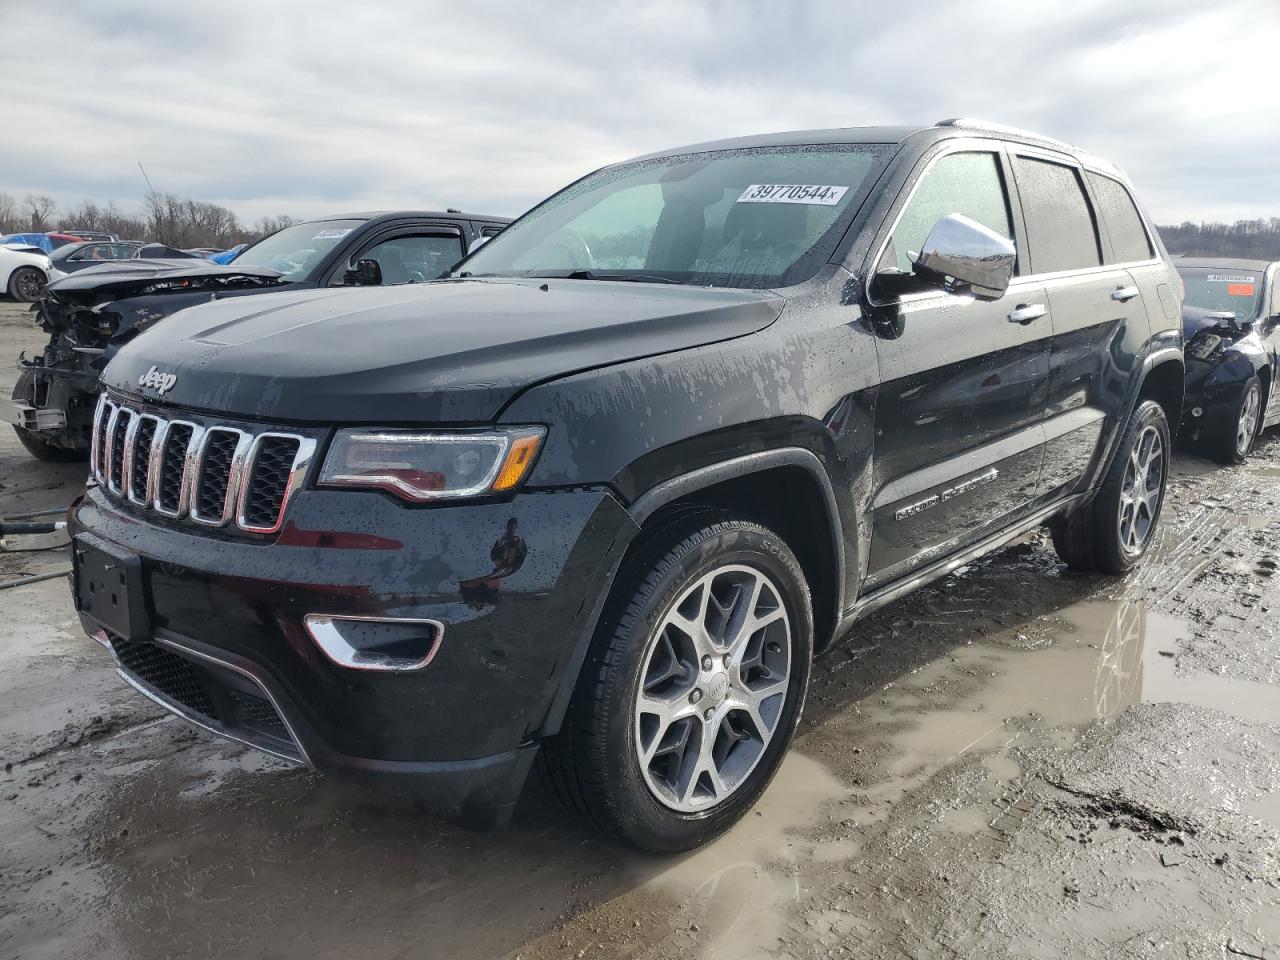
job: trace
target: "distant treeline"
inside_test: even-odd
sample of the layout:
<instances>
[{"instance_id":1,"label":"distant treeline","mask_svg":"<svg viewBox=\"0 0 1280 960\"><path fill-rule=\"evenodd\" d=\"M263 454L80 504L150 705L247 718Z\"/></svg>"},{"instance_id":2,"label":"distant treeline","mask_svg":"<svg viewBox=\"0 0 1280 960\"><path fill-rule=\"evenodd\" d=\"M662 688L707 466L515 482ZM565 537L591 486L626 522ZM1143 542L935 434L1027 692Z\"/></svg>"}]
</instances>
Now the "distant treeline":
<instances>
[{"instance_id":1,"label":"distant treeline","mask_svg":"<svg viewBox=\"0 0 1280 960\"><path fill-rule=\"evenodd\" d=\"M0 234L78 229L108 231L126 239L157 241L179 248L204 247L223 249L258 238L295 222L290 216L263 217L253 224L242 224L231 210L219 205L172 194L152 193L145 195L140 213L123 212L112 203L102 206L87 200L72 208L59 209L51 197L29 194L20 202L8 193L0 192ZM1280 260L1280 216L1267 219L1239 220L1234 223L1206 222L1157 227L1171 254Z\"/></svg>"},{"instance_id":2,"label":"distant treeline","mask_svg":"<svg viewBox=\"0 0 1280 960\"><path fill-rule=\"evenodd\" d=\"M1170 253L1197 256L1213 256L1268 260L1280 260L1280 216L1267 219L1241 220L1231 224L1216 222L1195 223L1185 222L1176 226L1161 226L1157 228Z\"/></svg>"},{"instance_id":3,"label":"distant treeline","mask_svg":"<svg viewBox=\"0 0 1280 960\"><path fill-rule=\"evenodd\" d=\"M87 200L71 208L59 209L51 197L29 194L20 202L9 194L0 192L0 235L23 232L95 230L113 233L124 239L156 241L178 248L198 247L223 249L256 239L294 222L290 216L262 217L253 225L242 224L231 210L216 204L165 193L151 193L144 197L141 213L123 212L112 203L102 206Z\"/></svg>"}]
</instances>

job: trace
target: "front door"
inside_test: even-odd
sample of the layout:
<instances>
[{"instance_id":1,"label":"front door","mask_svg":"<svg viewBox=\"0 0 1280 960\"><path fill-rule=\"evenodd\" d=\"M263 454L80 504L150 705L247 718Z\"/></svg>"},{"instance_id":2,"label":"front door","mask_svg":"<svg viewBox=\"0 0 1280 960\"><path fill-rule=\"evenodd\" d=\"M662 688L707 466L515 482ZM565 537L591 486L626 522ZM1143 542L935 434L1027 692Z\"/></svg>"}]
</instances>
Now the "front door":
<instances>
[{"instance_id":1,"label":"front door","mask_svg":"<svg viewBox=\"0 0 1280 960\"><path fill-rule=\"evenodd\" d=\"M866 588L871 590L981 538L1035 498L1041 460L1051 324L1043 288L1025 279L993 303L939 291L883 299L876 291L884 283L873 278L871 294L879 315L877 344L882 383L876 404L874 462L875 492L871 506L872 531ZM946 214L961 213L1010 238L1016 238L1015 219L1006 186L1007 168L999 150L952 149L932 158L912 189L875 267L874 276L907 273L930 228Z\"/></svg>"}]
</instances>

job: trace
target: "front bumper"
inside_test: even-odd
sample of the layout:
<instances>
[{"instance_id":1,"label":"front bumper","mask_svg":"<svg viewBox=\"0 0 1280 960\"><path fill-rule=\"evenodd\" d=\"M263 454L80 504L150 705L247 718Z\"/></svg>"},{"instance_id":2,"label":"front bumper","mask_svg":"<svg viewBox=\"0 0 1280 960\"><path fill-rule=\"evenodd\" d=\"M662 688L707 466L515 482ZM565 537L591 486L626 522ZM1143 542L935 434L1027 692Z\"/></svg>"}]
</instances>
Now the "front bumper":
<instances>
[{"instance_id":1,"label":"front bumper","mask_svg":"<svg viewBox=\"0 0 1280 960\"><path fill-rule=\"evenodd\" d=\"M151 638L113 636L82 612L84 629L109 646L125 679L167 708L208 729L338 776L463 812L513 804L540 739L558 727L557 707L565 698L613 571L636 527L620 504L604 489L521 494L508 503L412 509L379 493L302 490L290 504L287 524L273 543L220 535L138 514L93 486L73 511L73 534L85 533L139 556ZM343 667L322 653L303 624L308 614L431 620L445 627L438 651L421 670L389 673ZM493 554L513 519L527 549L516 570L498 568ZM205 687L207 698L192 705L192 684Z\"/></svg>"}]
</instances>

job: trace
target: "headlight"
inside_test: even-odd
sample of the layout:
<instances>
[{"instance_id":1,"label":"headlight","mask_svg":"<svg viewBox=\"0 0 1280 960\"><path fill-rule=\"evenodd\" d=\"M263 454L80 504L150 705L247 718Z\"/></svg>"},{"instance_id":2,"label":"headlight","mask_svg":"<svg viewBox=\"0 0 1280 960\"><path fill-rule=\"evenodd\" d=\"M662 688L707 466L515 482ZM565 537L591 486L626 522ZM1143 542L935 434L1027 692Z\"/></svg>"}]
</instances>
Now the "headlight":
<instances>
[{"instance_id":1,"label":"headlight","mask_svg":"<svg viewBox=\"0 0 1280 960\"><path fill-rule=\"evenodd\" d=\"M1201 333L1192 340L1188 347L1188 352L1198 360L1208 360L1216 351L1223 341L1220 336L1208 333Z\"/></svg>"},{"instance_id":2,"label":"headlight","mask_svg":"<svg viewBox=\"0 0 1280 960\"><path fill-rule=\"evenodd\" d=\"M480 432L430 432L354 429L338 431L327 456L318 482L323 486L383 489L412 502L420 502L503 494L514 490L527 476L547 431L542 427L522 427Z\"/></svg>"}]
</instances>

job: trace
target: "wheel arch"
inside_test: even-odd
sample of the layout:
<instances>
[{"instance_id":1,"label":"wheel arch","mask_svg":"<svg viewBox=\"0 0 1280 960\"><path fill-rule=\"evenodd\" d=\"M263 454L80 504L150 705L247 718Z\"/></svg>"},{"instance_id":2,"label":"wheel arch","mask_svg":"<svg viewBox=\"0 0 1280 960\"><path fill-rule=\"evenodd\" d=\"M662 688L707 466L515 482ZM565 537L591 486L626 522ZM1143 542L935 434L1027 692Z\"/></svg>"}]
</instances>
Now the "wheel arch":
<instances>
[{"instance_id":1,"label":"wheel arch","mask_svg":"<svg viewBox=\"0 0 1280 960\"><path fill-rule=\"evenodd\" d=\"M834 487L820 459L812 451L797 446L746 454L705 466L662 482L637 498L628 509L634 521L641 526L641 533L674 512L696 507L721 508L768 526L787 542L803 568L812 598L816 649L823 649L832 639L844 608L845 542Z\"/></svg>"},{"instance_id":2,"label":"wheel arch","mask_svg":"<svg viewBox=\"0 0 1280 960\"><path fill-rule=\"evenodd\" d=\"M1164 409L1169 425L1170 432L1176 434L1181 420L1185 387L1185 369L1181 351L1171 350L1157 353L1148 359L1135 403L1135 407L1144 400L1153 399Z\"/></svg>"}]
</instances>

